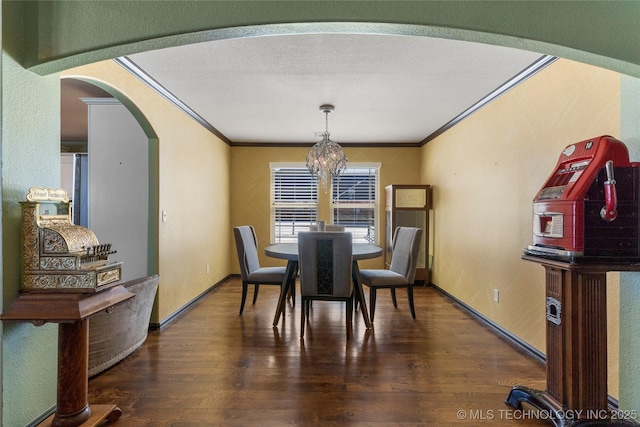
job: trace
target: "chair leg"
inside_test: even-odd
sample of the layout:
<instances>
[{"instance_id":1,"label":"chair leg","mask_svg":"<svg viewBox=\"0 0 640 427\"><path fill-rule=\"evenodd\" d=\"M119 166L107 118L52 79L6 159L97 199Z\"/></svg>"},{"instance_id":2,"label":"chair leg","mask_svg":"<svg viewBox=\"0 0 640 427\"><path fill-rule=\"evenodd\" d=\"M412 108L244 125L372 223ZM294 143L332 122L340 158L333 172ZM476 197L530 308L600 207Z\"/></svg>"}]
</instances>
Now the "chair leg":
<instances>
[{"instance_id":1,"label":"chair leg","mask_svg":"<svg viewBox=\"0 0 640 427\"><path fill-rule=\"evenodd\" d=\"M244 308L246 300L246 298L248 290L248 283L243 281L242 286L242 292L241 305L240 309L239 314L242 315Z\"/></svg>"},{"instance_id":2,"label":"chair leg","mask_svg":"<svg viewBox=\"0 0 640 427\"><path fill-rule=\"evenodd\" d=\"M369 301L370 309L370 321L373 322L374 318L375 311L376 297L376 288L374 287L370 287L370 303Z\"/></svg>"},{"instance_id":3,"label":"chair leg","mask_svg":"<svg viewBox=\"0 0 640 427\"><path fill-rule=\"evenodd\" d=\"M408 298L410 308L413 319L417 318L416 317L414 305L413 290L413 285L409 284L407 288Z\"/></svg>"},{"instance_id":4,"label":"chair leg","mask_svg":"<svg viewBox=\"0 0 640 427\"><path fill-rule=\"evenodd\" d=\"M346 302L346 320L347 336L347 340L350 340L352 335L352 328L353 306L353 298L349 298Z\"/></svg>"},{"instance_id":5,"label":"chair leg","mask_svg":"<svg viewBox=\"0 0 640 427\"><path fill-rule=\"evenodd\" d=\"M254 304L256 303L259 291L259 284L256 283L254 289L254 293L253 300L252 304L256 305Z\"/></svg>"},{"instance_id":6,"label":"chair leg","mask_svg":"<svg viewBox=\"0 0 640 427\"><path fill-rule=\"evenodd\" d=\"M290 289L290 296L292 300L292 304L295 308L296 292L296 279L294 275Z\"/></svg>"},{"instance_id":7,"label":"chair leg","mask_svg":"<svg viewBox=\"0 0 640 427\"><path fill-rule=\"evenodd\" d=\"M354 304L353 305L354 311L357 311L359 306L358 298L355 297L355 291L353 296L352 294L352 299L354 300ZM354 289L358 286L358 282L354 276L353 279Z\"/></svg>"},{"instance_id":8,"label":"chair leg","mask_svg":"<svg viewBox=\"0 0 640 427\"><path fill-rule=\"evenodd\" d=\"M395 288L390 288L390 291L393 304L396 309L397 307L397 302Z\"/></svg>"},{"instance_id":9,"label":"chair leg","mask_svg":"<svg viewBox=\"0 0 640 427\"><path fill-rule=\"evenodd\" d=\"M293 275L292 282L290 288L290 296L292 300L292 304L295 308L296 290L296 279L298 274L299 268L300 267L296 265L296 267Z\"/></svg>"},{"instance_id":10,"label":"chair leg","mask_svg":"<svg viewBox=\"0 0 640 427\"><path fill-rule=\"evenodd\" d=\"M300 334L300 338L302 339L304 338L305 324L306 318L307 312L306 314L308 301L307 302L304 296L303 296L301 300L301 315Z\"/></svg>"}]
</instances>

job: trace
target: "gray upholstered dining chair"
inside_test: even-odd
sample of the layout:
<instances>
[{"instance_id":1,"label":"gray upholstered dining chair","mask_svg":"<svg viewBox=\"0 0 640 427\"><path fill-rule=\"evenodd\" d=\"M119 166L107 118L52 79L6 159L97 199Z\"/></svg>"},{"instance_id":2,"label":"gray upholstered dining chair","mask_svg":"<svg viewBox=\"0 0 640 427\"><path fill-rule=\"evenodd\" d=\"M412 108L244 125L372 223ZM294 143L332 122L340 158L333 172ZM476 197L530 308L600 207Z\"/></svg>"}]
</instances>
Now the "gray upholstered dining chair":
<instances>
[{"instance_id":1,"label":"gray upholstered dining chair","mask_svg":"<svg viewBox=\"0 0 640 427\"><path fill-rule=\"evenodd\" d=\"M413 286L415 278L419 250L422 233L422 229L410 227L397 227L394 233L392 245L392 258L389 270L383 269L364 269L360 270L360 274L363 284L370 288L370 320L373 321L375 312L376 298L376 290L383 288L389 288L391 293L392 301L395 308L397 304L395 289L400 288L406 288L412 317L416 319L413 294Z\"/></svg>"},{"instance_id":2,"label":"gray upholstered dining chair","mask_svg":"<svg viewBox=\"0 0 640 427\"><path fill-rule=\"evenodd\" d=\"M256 302L259 290L259 285L278 285L283 286L286 267L261 267L259 261L257 240L254 228L251 226L239 226L234 228L234 233L241 273L242 285L242 297L239 315L242 315L246 300L248 289L248 285L253 284L254 286L253 305ZM294 299L296 295L292 295Z\"/></svg>"},{"instance_id":3,"label":"gray upholstered dining chair","mask_svg":"<svg viewBox=\"0 0 640 427\"><path fill-rule=\"evenodd\" d=\"M346 302L346 315L347 341L351 338L353 307L352 252L352 236L350 232L302 232L298 234L298 245L300 276L300 290L302 302L300 338L304 338L305 324L308 320L311 300L319 300L342 301Z\"/></svg>"}]
</instances>

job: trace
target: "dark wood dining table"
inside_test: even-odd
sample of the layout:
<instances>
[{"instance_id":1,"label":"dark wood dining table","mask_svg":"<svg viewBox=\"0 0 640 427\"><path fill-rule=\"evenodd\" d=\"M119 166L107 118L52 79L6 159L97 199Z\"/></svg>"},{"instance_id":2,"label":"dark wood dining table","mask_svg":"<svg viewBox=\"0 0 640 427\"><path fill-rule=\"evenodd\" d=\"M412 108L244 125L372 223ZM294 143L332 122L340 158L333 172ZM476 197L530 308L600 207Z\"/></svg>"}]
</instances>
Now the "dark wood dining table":
<instances>
[{"instance_id":1,"label":"dark wood dining table","mask_svg":"<svg viewBox=\"0 0 640 427\"><path fill-rule=\"evenodd\" d=\"M297 243L281 243L268 246L265 249L265 254L270 257L287 260L287 264L285 276L285 281L282 286L276 311L273 324L274 328L278 325L280 317L284 315L286 298L292 288L295 284L299 260ZM353 260L352 269L352 275L354 283L354 295L356 299L356 303L360 306L360 310L367 329L371 328L371 322L369 316L362 286L362 282L358 265L358 260L377 258L383 254L383 250L380 246L363 243L353 243L353 247L352 256Z\"/></svg>"}]
</instances>

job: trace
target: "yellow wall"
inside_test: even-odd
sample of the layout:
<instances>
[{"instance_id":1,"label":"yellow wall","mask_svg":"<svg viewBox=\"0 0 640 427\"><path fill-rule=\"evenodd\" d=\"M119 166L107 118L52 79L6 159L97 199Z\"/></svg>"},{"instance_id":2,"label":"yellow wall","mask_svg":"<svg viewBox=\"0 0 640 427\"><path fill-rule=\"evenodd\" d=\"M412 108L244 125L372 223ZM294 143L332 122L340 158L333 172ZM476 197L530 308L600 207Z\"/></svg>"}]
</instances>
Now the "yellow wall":
<instances>
[{"instance_id":1,"label":"yellow wall","mask_svg":"<svg viewBox=\"0 0 640 427\"><path fill-rule=\"evenodd\" d=\"M266 257L261 249L270 243L270 175L269 162L304 162L310 147L281 148L233 147L231 157L231 215L232 227L240 225L251 225L255 227L260 249L260 260L262 265L284 265L281 261ZM420 148L361 148L347 147L344 149L349 162L381 162L380 177L380 235L384 239L384 186L392 184L419 184L420 174ZM330 208L327 195L320 189L319 198L319 219L330 220ZM383 257L362 262L363 268L384 268ZM233 258L231 268L232 273L239 274L238 258ZM235 252L235 242L230 237L231 249Z\"/></svg>"},{"instance_id":2,"label":"yellow wall","mask_svg":"<svg viewBox=\"0 0 640 427\"><path fill-rule=\"evenodd\" d=\"M159 222L158 239L158 257L160 280L156 308L152 322L161 322L229 274L229 248L228 239L230 226L229 211L229 179L230 147L113 61L106 61L65 71L62 76L87 78L104 83L124 95L143 112L158 137L159 163L159 199L158 216L161 210L167 210L167 222ZM208 264L210 273L205 272Z\"/></svg>"},{"instance_id":3,"label":"yellow wall","mask_svg":"<svg viewBox=\"0 0 640 427\"><path fill-rule=\"evenodd\" d=\"M433 281L443 289L541 351L545 352L545 306L544 269L539 265L521 260L522 249L532 242L532 199L551 172L563 148L568 144L604 134L619 135L620 99L620 74L567 60L559 60L423 147L421 182L433 185L433 202L435 213ZM609 394L617 397L618 307L617 286L609 286L610 364ZM499 289L499 303L493 301L493 289Z\"/></svg>"}]
</instances>

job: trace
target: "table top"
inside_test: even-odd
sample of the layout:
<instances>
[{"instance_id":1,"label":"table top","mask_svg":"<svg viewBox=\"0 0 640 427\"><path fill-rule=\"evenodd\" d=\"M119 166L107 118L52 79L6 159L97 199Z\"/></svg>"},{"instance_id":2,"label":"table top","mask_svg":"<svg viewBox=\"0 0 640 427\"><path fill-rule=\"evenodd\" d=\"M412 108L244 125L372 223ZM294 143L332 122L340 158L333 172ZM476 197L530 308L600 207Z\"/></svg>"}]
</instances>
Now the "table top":
<instances>
[{"instance_id":1,"label":"table top","mask_svg":"<svg viewBox=\"0 0 640 427\"><path fill-rule=\"evenodd\" d=\"M22 292L4 313L0 317L1 321L29 322L39 325L46 323L70 323L86 319L95 314L135 297L135 294L127 290L122 284L111 288L93 293L67 292L58 291L48 292Z\"/></svg>"},{"instance_id":2,"label":"table top","mask_svg":"<svg viewBox=\"0 0 640 427\"><path fill-rule=\"evenodd\" d=\"M270 257L295 261L298 260L298 243L282 243L268 246L265 249L265 254ZM353 243L353 259L358 260L376 258L383 254L383 249L379 246L363 243Z\"/></svg>"}]
</instances>

